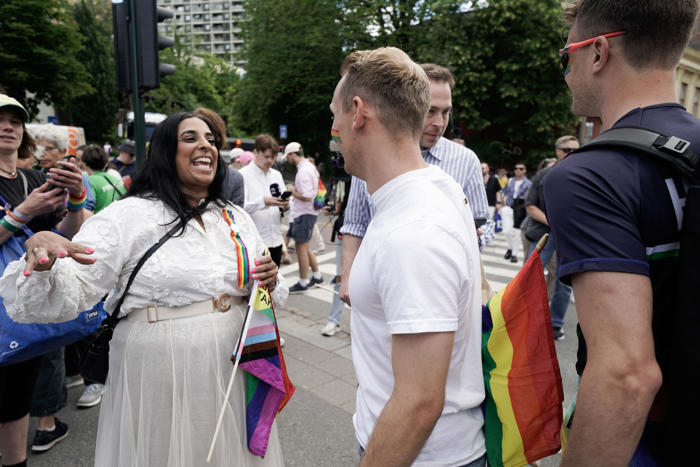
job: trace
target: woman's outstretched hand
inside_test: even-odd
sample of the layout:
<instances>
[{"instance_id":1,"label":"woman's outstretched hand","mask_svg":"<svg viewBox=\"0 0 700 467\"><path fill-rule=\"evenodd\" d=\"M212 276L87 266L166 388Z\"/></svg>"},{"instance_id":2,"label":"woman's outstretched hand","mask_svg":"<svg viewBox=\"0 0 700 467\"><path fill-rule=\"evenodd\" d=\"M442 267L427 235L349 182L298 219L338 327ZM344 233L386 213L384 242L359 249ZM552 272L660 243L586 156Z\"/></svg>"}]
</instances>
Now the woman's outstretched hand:
<instances>
[{"instance_id":1,"label":"woman's outstretched hand","mask_svg":"<svg viewBox=\"0 0 700 467\"><path fill-rule=\"evenodd\" d=\"M81 264L94 264L98 259L88 256L94 253L95 249L74 243L63 237L55 233L48 231L42 231L35 234L25 242L26 252L26 267L24 273L25 276L29 276L34 271L45 271L51 269L57 258L65 258L70 257L77 262Z\"/></svg>"}]
</instances>

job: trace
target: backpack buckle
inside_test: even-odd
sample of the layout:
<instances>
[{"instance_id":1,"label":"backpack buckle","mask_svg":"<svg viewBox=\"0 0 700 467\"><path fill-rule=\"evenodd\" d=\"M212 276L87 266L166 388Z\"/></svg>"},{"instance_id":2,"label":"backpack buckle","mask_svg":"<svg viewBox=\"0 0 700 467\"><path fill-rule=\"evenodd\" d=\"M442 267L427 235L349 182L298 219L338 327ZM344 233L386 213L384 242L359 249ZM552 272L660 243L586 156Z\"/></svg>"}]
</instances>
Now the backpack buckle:
<instances>
[{"instance_id":1,"label":"backpack buckle","mask_svg":"<svg viewBox=\"0 0 700 467\"><path fill-rule=\"evenodd\" d=\"M674 136L670 136L663 145L658 148L667 152L678 154L684 154L691 144L687 141Z\"/></svg>"}]
</instances>

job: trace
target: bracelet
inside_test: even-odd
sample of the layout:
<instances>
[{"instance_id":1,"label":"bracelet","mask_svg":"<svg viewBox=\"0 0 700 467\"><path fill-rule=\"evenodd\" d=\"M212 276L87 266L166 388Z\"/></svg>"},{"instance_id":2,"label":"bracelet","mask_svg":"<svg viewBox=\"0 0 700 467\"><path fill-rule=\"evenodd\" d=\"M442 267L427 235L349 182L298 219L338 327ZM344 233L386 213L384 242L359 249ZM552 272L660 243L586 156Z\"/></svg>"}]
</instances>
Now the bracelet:
<instances>
[{"instance_id":1,"label":"bracelet","mask_svg":"<svg viewBox=\"0 0 700 467\"><path fill-rule=\"evenodd\" d=\"M15 210L11 212L12 215L25 224L29 222L32 218L23 214L16 207ZM10 211L7 212L10 213Z\"/></svg>"},{"instance_id":2,"label":"bracelet","mask_svg":"<svg viewBox=\"0 0 700 467\"><path fill-rule=\"evenodd\" d=\"M5 216L1 218L0 219L0 225L12 233L14 233L18 231L22 227L17 227L9 222L9 221L5 218L9 216Z\"/></svg>"},{"instance_id":3,"label":"bracelet","mask_svg":"<svg viewBox=\"0 0 700 467\"><path fill-rule=\"evenodd\" d=\"M67 204L68 209L72 211L77 211L81 209L85 206L87 197L86 189L87 188L83 187L83 191L79 197L75 197L69 192Z\"/></svg>"}]
</instances>

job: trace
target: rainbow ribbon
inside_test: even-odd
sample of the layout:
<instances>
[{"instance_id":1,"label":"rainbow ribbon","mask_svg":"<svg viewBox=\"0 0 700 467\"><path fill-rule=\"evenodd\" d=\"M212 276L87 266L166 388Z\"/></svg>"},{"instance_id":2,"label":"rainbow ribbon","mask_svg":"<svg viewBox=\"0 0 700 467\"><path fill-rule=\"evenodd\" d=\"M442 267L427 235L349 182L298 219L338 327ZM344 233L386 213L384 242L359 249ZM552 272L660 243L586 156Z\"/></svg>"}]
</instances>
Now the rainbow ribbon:
<instances>
[{"instance_id":1,"label":"rainbow ribbon","mask_svg":"<svg viewBox=\"0 0 700 467\"><path fill-rule=\"evenodd\" d=\"M238 269L238 290L243 289L248 284L249 278L249 261L247 248L241 238L237 228L233 213L230 209L223 209L223 216L225 220L229 225L231 229L231 238L236 248Z\"/></svg>"}]
</instances>

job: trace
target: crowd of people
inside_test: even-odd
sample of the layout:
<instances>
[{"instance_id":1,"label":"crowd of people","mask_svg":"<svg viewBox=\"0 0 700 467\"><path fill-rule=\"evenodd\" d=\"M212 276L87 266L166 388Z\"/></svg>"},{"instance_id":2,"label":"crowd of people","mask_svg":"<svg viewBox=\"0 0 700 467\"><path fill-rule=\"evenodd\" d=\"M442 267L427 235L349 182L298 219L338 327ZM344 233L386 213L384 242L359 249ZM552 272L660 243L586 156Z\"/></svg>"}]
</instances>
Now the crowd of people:
<instances>
[{"instance_id":1,"label":"crowd of people","mask_svg":"<svg viewBox=\"0 0 700 467\"><path fill-rule=\"evenodd\" d=\"M340 77L329 103L334 122L330 135L341 150L349 180L334 187L334 201L326 204L318 167L297 141L281 147L271 135L259 134L250 153L233 149L230 164L221 156L227 127L217 112L202 108L169 116L153 132L146 160L137 167L134 141L123 141L111 161L104 146L86 145L69 156L66 140L50 124L28 133L29 112L12 96L0 95L0 242L23 241L25 255L3 266L0 291L7 314L17 322L67 322L100 301L120 319L111 342L107 384L87 380L78 405L101 406L94 465L183 466L204 465L216 417L223 408L221 438L213 452L213 465L284 465L275 423L264 459L251 454L246 441L246 383L240 378L226 400L231 349L243 326L247 300L254 280L268 288L275 306L283 306L289 293L301 293L324 282L312 245L320 211L337 216L332 234L336 241L335 295L323 336L339 333L346 304L351 306L352 357L358 384L353 425L362 466L419 465L486 467L483 409L481 250L493 241L500 217L507 243L504 259L515 264L527 258L545 233L552 238L540 253L548 281L553 338L562 340L564 317L572 292L576 295L579 345L577 366L581 382L564 427L568 434L562 465L658 466L686 464L692 454L674 449L675 438L691 439L680 421L684 412L697 414L695 397L686 389L674 355L678 325L672 307L682 254L680 245L688 180L630 149L615 147L580 148L576 136L561 136L530 179L526 165L518 161L510 178L503 167L493 170L461 141L445 139L456 82L450 70L437 64L418 64L396 47L351 52L342 62ZM609 1L580 0L564 5L564 17L571 26L566 45L559 52L575 115L599 118L603 130L626 126L643 127L685 140L695 153L700 152L700 121L675 102L674 71L698 13L697 0ZM75 361L85 349L84 341L39 357L0 367L0 449L3 465L25 465L29 415L41 418L31 449L46 451L68 435L68 426L55 416L66 402L66 377L80 381ZM288 286L279 271L293 239L298 263L298 283ZM278 168L281 162L296 168L294 180L287 183Z\"/></svg>"}]
</instances>

